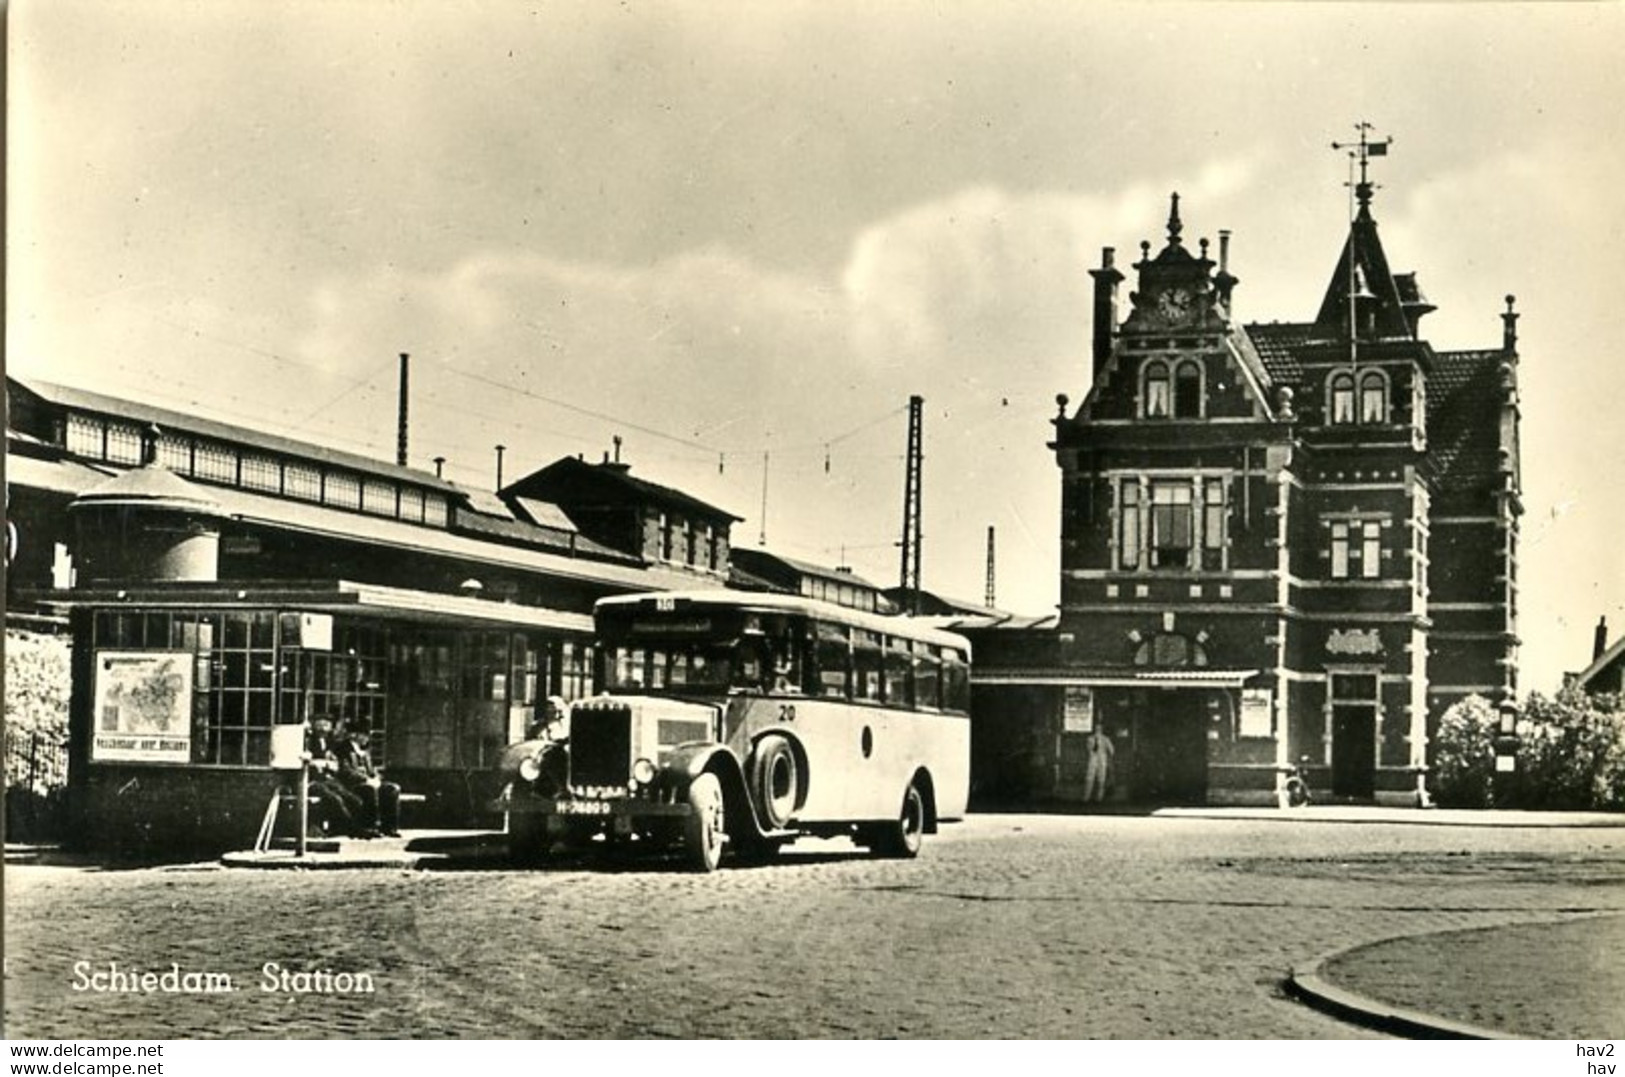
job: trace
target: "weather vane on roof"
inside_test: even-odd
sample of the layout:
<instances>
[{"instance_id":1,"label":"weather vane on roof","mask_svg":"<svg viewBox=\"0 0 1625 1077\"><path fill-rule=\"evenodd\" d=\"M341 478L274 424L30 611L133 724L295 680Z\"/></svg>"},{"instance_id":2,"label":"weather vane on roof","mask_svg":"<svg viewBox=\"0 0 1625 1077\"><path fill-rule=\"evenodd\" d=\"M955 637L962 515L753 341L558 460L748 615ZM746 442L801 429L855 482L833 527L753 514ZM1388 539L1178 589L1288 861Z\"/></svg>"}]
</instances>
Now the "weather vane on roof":
<instances>
[{"instance_id":1,"label":"weather vane on roof","mask_svg":"<svg viewBox=\"0 0 1625 1077\"><path fill-rule=\"evenodd\" d=\"M1368 181L1368 162L1371 157L1386 156L1393 141L1391 137L1373 142L1368 136L1374 125L1362 120L1354 126L1359 134L1359 142L1334 142L1330 144L1334 150L1347 151L1350 163L1350 179L1347 184L1352 188L1361 208L1368 208L1375 185ZM1357 161L1359 168L1359 179L1357 184L1353 179L1353 165Z\"/></svg>"}]
</instances>

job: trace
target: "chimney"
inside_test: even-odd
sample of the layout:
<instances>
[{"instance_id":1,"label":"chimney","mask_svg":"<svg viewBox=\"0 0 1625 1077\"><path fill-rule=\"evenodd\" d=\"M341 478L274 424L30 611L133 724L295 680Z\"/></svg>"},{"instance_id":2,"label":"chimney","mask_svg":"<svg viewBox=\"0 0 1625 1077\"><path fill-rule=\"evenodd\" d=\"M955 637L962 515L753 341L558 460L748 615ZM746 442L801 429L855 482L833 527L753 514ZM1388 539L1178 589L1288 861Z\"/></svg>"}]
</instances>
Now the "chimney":
<instances>
[{"instance_id":1,"label":"chimney","mask_svg":"<svg viewBox=\"0 0 1625 1077\"><path fill-rule=\"evenodd\" d=\"M1233 290L1239 280L1229 272L1228 266L1231 231L1227 229L1221 229L1219 233L1219 263L1218 272L1213 279L1219 302L1227 319L1231 314L1231 299Z\"/></svg>"},{"instance_id":2,"label":"chimney","mask_svg":"<svg viewBox=\"0 0 1625 1077\"><path fill-rule=\"evenodd\" d=\"M1105 247L1102 254L1101 268L1088 271L1094 279L1094 295L1092 360L1092 379L1098 381L1111 353L1112 339L1117 322L1117 300L1118 286L1125 276L1115 268L1115 248Z\"/></svg>"},{"instance_id":3,"label":"chimney","mask_svg":"<svg viewBox=\"0 0 1625 1077\"><path fill-rule=\"evenodd\" d=\"M443 456L437 456L432 459L435 466L435 473L437 478L443 477L443 468L447 458Z\"/></svg>"},{"instance_id":4,"label":"chimney","mask_svg":"<svg viewBox=\"0 0 1625 1077\"><path fill-rule=\"evenodd\" d=\"M408 464L408 426L409 374L409 353L403 352L399 354L398 442L397 447L397 465L404 467Z\"/></svg>"},{"instance_id":5,"label":"chimney","mask_svg":"<svg viewBox=\"0 0 1625 1077\"><path fill-rule=\"evenodd\" d=\"M496 484L495 488L498 493L503 489L503 458L506 448L502 443L495 446L496 462Z\"/></svg>"},{"instance_id":6,"label":"chimney","mask_svg":"<svg viewBox=\"0 0 1625 1077\"><path fill-rule=\"evenodd\" d=\"M1592 660L1595 661L1601 657L1607 648L1607 632L1606 615L1600 617L1594 633L1594 643Z\"/></svg>"},{"instance_id":7,"label":"chimney","mask_svg":"<svg viewBox=\"0 0 1625 1077\"><path fill-rule=\"evenodd\" d=\"M1503 350L1509 353L1516 354L1517 346L1517 321L1520 315L1514 310L1515 296L1509 294L1505 298L1506 310L1501 316L1503 323Z\"/></svg>"}]
</instances>

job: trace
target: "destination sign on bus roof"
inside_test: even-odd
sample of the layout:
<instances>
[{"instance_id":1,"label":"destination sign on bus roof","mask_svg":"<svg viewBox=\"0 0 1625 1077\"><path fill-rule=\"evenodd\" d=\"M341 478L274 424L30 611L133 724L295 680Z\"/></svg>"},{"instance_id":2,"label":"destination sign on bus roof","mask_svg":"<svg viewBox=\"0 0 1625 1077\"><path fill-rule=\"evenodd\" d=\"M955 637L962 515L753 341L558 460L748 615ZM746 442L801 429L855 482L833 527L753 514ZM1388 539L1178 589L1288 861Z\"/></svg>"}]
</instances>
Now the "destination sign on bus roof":
<instances>
[{"instance_id":1,"label":"destination sign on bus roof","mask_svg":"<svg viewBox=\"0 0 1625 1077\"><path fill-rule=\"evenodd\" d=\"M712 634L714 630L713 622L708 618L698 618L674 619L635 619L631 624L632 633L655 635L692 635L707 636Z\"/></svg>"}]
</instances>

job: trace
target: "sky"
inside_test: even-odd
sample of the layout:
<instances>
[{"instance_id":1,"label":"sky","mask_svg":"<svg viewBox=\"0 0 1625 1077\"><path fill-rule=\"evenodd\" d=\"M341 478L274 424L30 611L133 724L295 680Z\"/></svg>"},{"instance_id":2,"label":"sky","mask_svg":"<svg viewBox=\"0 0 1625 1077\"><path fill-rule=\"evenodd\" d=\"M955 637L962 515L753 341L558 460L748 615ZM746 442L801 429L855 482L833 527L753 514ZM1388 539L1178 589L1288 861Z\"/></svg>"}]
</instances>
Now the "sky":
<instances>
[{"instance_id":1,"label":"sky","mask_svg":"<svg viewBox=\"0 0 1625 1077\"><path fill-rule=\"evenodd\" d=\"M1090 269L1108 245L1132 262L1143 239L1160 248L1170 192L1180 191L1186 243L1228 228L1242 321L1312 320L1348 229L1347 156L1330 148L1364 119L1394 146L1373 168L1380 233L1395 271L1414 271L1437 311L1422 324L1436 349L1497 346L1505 294L1518 296L1525 516L1520 564L1524 686L1549 690L1588 661L1597 617L1625 633L1625 502L1619 492L1625 323L1613 316L1625 275L1625 218L1620 205L1625 4L939 3L545 3L376 0L13 0L9 11L6 360L9 369L392 460L398 352L412 354L411 463L488 490L501 443L507 481L569 453L600 459L618 435L635 475L682 488L742 517L734 541L898 582L908 396L924 396L923 581L928 590L981 600L988 526L996 529L998 605L1043 614L1058 602L1059 478L1047 444L1059 392L1078 402L1089 388Z\"/></svg>"}]
</instances>

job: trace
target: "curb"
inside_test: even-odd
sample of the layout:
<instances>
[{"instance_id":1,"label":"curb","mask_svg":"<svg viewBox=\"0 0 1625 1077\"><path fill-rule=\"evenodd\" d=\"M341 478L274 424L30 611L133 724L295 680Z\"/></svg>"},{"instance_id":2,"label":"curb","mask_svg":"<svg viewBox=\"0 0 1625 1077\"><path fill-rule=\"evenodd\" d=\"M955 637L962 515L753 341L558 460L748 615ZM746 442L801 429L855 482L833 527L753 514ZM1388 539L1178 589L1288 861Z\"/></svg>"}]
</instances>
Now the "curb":
<instances>
[{"instance_id":1,"label":"curb","mask_svg":"<svg viewBox=\"0 0 1625 1077\"><path fill-rule=\"evenodd\" d=\"M1510 1034L1383 1002L1333 985L1321 975L1322 968L1332 959L1376 943L1365 943L1320 955L1304 968L1290 970L1284 985L1287 993L1315 1009L1349 1022L1410 1039L1437 1039L1512 1040L1521 1038ZM1425 932L1414 936L1395 936L1391 938L1421 938L1446 932Z\"/></svg>"},{"instance_id":2,"label":"curb","mask_svg":"<svg viewBox=\"0 0 1625 1077\"><path fill-rule=\"evenodd\" d=\"M1287 808L1193 808L1161 808L1150 814L1155 819L1190 819L1267 821L1271 822L1369 825L1378 824L1416 826L1517 829L1625 829L1625 815L1597 813L1499 813L1491 811L1469 814L1466 810L1434 809Z\"/></svg>"},{"instance_id":3,"label":"curb","mask_svg":"<svg viewBox=\"0 0 1625 1077\"><path fill-rule=\"evenodd\" d=\"M390 858L335 857L318 854L299 857L289 852L261 854L251 853L229 853L222 856L219 862L226 868L258 870L296 870L417 869L429 860L440 861L448 858L440 855L420 855Z\"/></svg>"}]
</instances>

